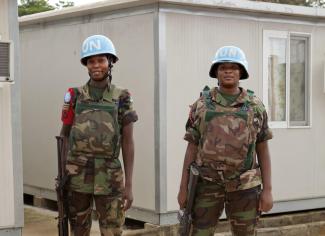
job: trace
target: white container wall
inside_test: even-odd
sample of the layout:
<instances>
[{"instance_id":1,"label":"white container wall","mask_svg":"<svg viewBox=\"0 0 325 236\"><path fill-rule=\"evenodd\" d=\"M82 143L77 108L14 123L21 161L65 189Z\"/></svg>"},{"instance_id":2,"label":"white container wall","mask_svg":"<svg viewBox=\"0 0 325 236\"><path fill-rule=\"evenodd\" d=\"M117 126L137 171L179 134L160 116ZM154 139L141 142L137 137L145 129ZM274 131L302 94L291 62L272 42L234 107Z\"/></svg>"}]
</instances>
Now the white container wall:
<instances>
[{"instance_id":1,"label":"white container wall","mask_svg":"<svg viewBox=\"0 0 325 236\"><path fill-rule=\"evenodd\" d=\"M23 114L24 186L25 193L55 200L54 185L54 180L57 174L57 162L55 136L59 134L61 126L61 111L64 95L69 87L81 86L88 81L87 69L81 65L79 54L82 41L91 34L103 34L109 36L116 48L119 60L113 67L113 84L129 89L134 100L134 107L139 115L139 121L135 123L134 135L136 150L135 154L136 158L134 169L134 193L136 197L133 204L135 208L140 208L150 212L155 212L155 169L154 108L154 87L155 79L154 70L153 9L142 9L141 12L134 11L116 14L100 14L92 17L90 21L85 21L86 16L70 19L57 23L28 25L21 28L21 38L22 68L24 76L22 96ZM29 60L32 55L33 60Z\"/></svg>"},{"instance_id":2,"label":"white container wall","mask_svg":"<svg viewBox=\"0 0 325 236\"><path fill-rule=\"evenodd\" d=\"M14 186L13 169L12 146L11 124L10 93L10 85L6 84L0 83L0 128L1 132L0 137L0 162L3 163L0 167L1 178L0 179L0 186L2 190L6 189L0 196L0 206L3 210L0 215L0 228L3 227L14 226Z\"/></svg>"},{"instance_id":3,"label":"white container wall","mask_svg":"<svg viewBox=\"0 0 325 236\"><path fill-rule=\"evenodd\" d=\"M23 223L23 193L21 149L20 98L20 88L18 60L19 44L17 12L17 2L8 0L0 0L0 41L4 45L8 42L10 42L9 52L10 53L2 53L1 63L2 74L4 70L15 72L10 74L10 79L15 81L15 84L7 82L5 78L0 81L0 170L0 187L1 191L0 198L0 236L20 236ZM18 50L10 50L14 45ZM8 60L12 63L7 64Z\"/></svg>"},{"instance_id":4,"label":"white container wall","mask_svg":"<svg viewBox=\"0 0 325 236\"><path fill-rule=\"evenodd\" d=\"M216 80L209 78L208 73L212 57L217 49L224 45L237 45L245 51L248 58L250 77L247 81L241 82L242 86L251 89L262 99L263 93L263 62L262 57L263 53L262 36L264 30L269 30L298 32L312 35L312 82L311 102L312 112L312 126L307 128L273 129L274 139L269 142L270 146L273 168L273 189L275 200L280 204L276 204L272 212L305 209L311 206L323 207L325 192L323 171L325 167L323 159L325 152L325 146L318 144L322 137L317 135L325 131L324 121L325 109L322 102L324 98L323 87L323 63L325 50L320 45L324 38L325 26L311 25L309 21L303 21L279 20L275 23L272 16L262 18L252 16L248 17L237 13L201 12L197 14L196 9L187 10L169 9L165 14L167 69L167 133L172 133L167 140L167 163L174 163L167 167L168 205L168 210L176 209L178 205L173 197L178 190L178 186L174 184L175 180L180 178L181 173L179 169L182 164L186 144L181 140L185 132L184 128L190 105L198 98L200 92L205 85L216 86ZM286 202L284 206L281 202ZM290 204L294 204L291 209Z\"/></svg>"},{"instance_id":5,"label":"white container wall","mask_svg":"<svg viewBox=\"0 0 325 236\"><path fill-rule=\"evenodd\" d=\"M120 59L113 70L113 82L131 91L139 118L134 130L136 149L134 176L134 206L128 213L129 217L157 224L176 223L177 196L186 144L183 138L189 107L197 98L205 85L216 86L216 81L208 77L208 73L213 55L218 48L225 45L237 45L245 51L248 59L250 79L240 84L244 87L253 90L262 99L264 94L263 79L265 75L263 37L265 31L293 32L310 36L310 95L307 99L310 111L310 125L304 128L273 128L274 139L270 141L273 173L273 187L275 203L272 213L317 208L325 206L325 159L325 145L318 145L325 130L324 59L325 49L322 45L325 34L325 10L302 7L245 1L231 1L151 0L128 0L118 4L111 1L20 18L20 30L23 78L23 131L24 175L24 192L41 197L55 199L54 188L54 179L56 175L56 152L54 136L60 132L60 114L64 94L68 87L79 86L87 81L87 72L79 63L80 46L84 38L92 34L104 34L111 38L115 45Z\"/></svg>"}]
</instances>

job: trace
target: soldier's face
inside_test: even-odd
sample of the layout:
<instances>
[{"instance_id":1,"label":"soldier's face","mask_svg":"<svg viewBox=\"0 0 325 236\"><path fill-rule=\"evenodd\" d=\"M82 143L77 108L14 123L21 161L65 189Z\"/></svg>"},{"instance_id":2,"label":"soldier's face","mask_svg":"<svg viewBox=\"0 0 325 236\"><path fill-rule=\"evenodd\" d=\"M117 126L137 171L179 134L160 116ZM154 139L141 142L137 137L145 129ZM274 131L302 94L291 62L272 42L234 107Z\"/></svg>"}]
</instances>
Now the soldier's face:
<instances>
[{"instance_id":1,"label":"soldier's face","mask_svg":"<svg viewBox=\"0 0 325 236\"><path fill-rule=\"evenodd\" d=\"M87 61L87 67L89 75L93 80L98 81L102 80L103 78L107 76L109 68L109 63L108 58L104 55L97 55L99 56L94 56L90 57Z\"/></svg>"},{"instance_id":2,"label":"soldier's face","mask_svg":"<svg viewBox=\"0 0 325 236\"><path fill-rule=\"evenodd\" d=\"M235 63L223 63L219 65L216 71L218 80L221 87L229 88L238 87L241 74L241 69L239 65Z\"/></svg>"}]
</instances>

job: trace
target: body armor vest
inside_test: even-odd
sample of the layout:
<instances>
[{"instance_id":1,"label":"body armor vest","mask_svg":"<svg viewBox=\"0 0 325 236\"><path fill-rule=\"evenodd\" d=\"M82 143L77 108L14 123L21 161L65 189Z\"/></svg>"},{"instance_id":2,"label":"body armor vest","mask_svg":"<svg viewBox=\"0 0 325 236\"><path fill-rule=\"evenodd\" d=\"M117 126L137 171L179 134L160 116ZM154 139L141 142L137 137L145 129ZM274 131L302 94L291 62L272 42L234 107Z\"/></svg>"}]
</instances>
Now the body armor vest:
<instances>
[{"instance_id":1,"label":"body armor vest","mask_svg":"<svg viewBox=\"0 0 325 236\"><path fill-rule=\"evenodd\" d=\"M94 101L89 94L89 89L87 85L77 89L75 108L75 117L70 134L70 151L73 156L100 157L105 158L118 158L120 147L120 129L118 121L118 115L119 97L122 89L116 88L112 83L109 89L104 90L103 98L98 101Z\"/></svg>"},{"instance_id":2,"label":"body armor vest","mask_svg":"<svg viewBox=\"0 0 325 236\"><path fill-rule=\"evenodd\" d=\"M242 176L250 178L255 186L260 184L260 173L256 173L255 148L257 129L253 126L254 114L251 104L250 98L254 94L246 95L244 99L232 106L224 106L212 100L210 92L204 94L205 104L205 110L203 113L200 129L202 133L198 154L196 161L200 168L201 176L207 180L220 183L225 184L227 191L234 191L244 188L241 181ZM255 176L259 176L258 180Z\"/></svg>"}]
</instances>

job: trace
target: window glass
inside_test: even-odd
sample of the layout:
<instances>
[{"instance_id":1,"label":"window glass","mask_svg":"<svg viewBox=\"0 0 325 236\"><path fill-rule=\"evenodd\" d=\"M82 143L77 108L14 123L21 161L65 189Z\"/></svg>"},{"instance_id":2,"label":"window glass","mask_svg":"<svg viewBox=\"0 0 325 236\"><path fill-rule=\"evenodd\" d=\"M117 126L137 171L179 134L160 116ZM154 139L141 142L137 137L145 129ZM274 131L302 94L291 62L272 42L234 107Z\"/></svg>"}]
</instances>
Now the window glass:
<instances>
[{"instance_id":1,"label":"window glass","mask_svg":"<svg viewBox=\"0 0 325 236\"><path fill-rule=\"evenodd\" d=\"M292 37L290 40L290 121L292 125L300 123L306 123L306 93L307 89L306 82L306 39L297 37Z\"/></svg>"},{"instance_id":2,"label":"window glass","mask_svg":"<svg viewBox=\"0 0 325 236\"><path fill-rule=\"evenodd\" d=\"M263 101L267 109L271 128L281 128L305 126L310 126L310 78L310 35L302 33L292 33L285 31L270 31L266 30L263 34Z\"/></svg>"},{"instance_id":3,"label":"window glass","mask_svg":"<svg viewBox=\"0 0 325 236\"><path fill-rule=\"evenodd\" d=\"M269 44L268 67L268 105L269 111L268 111L271 121L286 121L286 39L280 38L270 38L269 40L270 46Z\"/></svg>"}]
</instances>

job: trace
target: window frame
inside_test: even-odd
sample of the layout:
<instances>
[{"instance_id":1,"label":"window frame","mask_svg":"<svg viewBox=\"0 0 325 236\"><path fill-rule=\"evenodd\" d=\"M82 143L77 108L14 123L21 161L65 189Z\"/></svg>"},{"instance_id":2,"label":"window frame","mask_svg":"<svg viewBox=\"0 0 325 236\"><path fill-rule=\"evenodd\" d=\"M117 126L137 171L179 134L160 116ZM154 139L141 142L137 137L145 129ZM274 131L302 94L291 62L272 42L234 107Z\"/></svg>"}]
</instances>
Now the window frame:
<instances>
[{"instance_id":1,"label":"window frame","mask_svg":"<svg viewBox=\"0 0 325 236\"><path fill-rule=\"evenodd\" d=\"M264 30L263 33L263 84L262 82L263 90L263 102L265 106L267 111L269 110L268 95L269 83L268 79L269 79L268 57L270 49L269 39L272 38L286 39L285 46L286 44L285 57L286 67L285 78L286 89L285 90L286 94L285 103L286 101L285 117L285 121L273 121L269 120L269 124L270 128L309 128L312 126L311 122L312 106L311 108L312 100L312 90L311 92L312 85L311 64L312 66L311 57L312 46L311 43L311 34L309 33L296 32L286 31L268 30ZM305 99L306 103L305 108L305 121L290 121L290 79L290 46L292 38L304 39L306 43L305 54L305 87L306 85L305 94Z\"/></svg>"}]
</instances>

